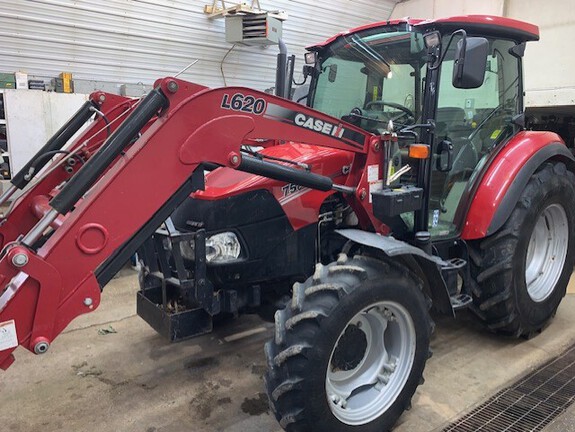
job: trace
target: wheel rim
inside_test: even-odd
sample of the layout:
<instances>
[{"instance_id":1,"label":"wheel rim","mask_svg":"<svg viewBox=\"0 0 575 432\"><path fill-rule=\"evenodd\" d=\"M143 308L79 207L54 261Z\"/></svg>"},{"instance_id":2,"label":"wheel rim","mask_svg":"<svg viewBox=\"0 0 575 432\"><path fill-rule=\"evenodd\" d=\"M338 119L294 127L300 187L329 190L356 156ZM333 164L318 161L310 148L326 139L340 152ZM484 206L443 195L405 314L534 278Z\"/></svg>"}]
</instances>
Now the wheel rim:
<instances>
[{"instance_id":1,"label":"wheel rim","mask_svg":"<svg viewBox=\"0 0 575 432\"><path fill-rule=\"evenodd\" d=\"M528 293L532 300L536 302L541 302L547 299L552 293L562 273L567 253L568 246L569 228L566 213L562 206L558 204L551 204L541 214L536 223L529 242L526 259L525 281Z\"/></svg>"},{"instance_id":2,"label":"wheel rim","mask_svg":"<svg viewBox=\"0 0 575 432\"><path fill-rule=\"evenodd\" d=\"M342 332L331 354L326 375L326 391L329 405L332 412L339 420L348 425L360 425L368 423L376 419L386 412L395 401L409 378L414 360L416 348L416 335L413 321L408 311L397 302L383 301L371 305L353 317Z\"/></svg>"}]
</instances>

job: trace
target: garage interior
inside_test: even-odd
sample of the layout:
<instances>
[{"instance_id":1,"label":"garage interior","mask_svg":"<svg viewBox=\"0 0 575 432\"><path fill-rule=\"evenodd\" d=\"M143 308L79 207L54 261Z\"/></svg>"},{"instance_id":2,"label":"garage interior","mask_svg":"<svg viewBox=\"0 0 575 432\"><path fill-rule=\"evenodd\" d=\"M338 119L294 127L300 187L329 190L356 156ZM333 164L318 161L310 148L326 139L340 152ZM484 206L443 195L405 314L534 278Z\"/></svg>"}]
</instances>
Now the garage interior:
<instances>
[{"instance_id":1,"label":"garage interior","mask_svg":"<svg viewBox=\"0 0 575 432\"><path fill-rule=\"evenodd\" d=\"M575 83L570 72L575 60L563 51L575 22L570 1L513 0L459 1L435 0L323 1L263 0L247 3L170 0L111 0L104 6L84 0L13 0L10 9L0 12L0 132L2 193L11 192L2 207L7 216L27 192L12 189L13 180L46 142L87 102L93 92L101 91L135 101L154 92L155 80L169 75L210 88L233 87L236 95L249 89L278 95L278 52L287 53L287 68L294 69L291 99L305 105L310 89L296 84L306 82L304 54L306 49L350 29L376 22L387 23L409 17L427 19L473 15L498 16L532 23L539 28L540 40L527 42L523 63L525 112L522 129L557 132L572 154L575 142ZM34 355L21 346L14 352L15 363L0 373L0 429L17 432L40 431L119 431L174 432L314 430L285 414L276 420L264 382L269 365L264 348L265 342L281 339L273 323L258 316L257 306L266 302L259 286L246 294L222 294L222 310L229 306L232 313L213 325L213 331L193 330L180 341L177 329L140 313L144 301L167 305L164 280L164 298L146 297L145 289L157 288L153 269L143 276L144 245L117 272L109 270L97 280L108 280L96 311L76 317L46 349ZM517 334L497 335L499 328L490 321L491 331L467 308L476 298L458 291L455 318L431 309L430 356L415 394L390 430L402 432L453 431L575 431L575 331L575 278L571 277L558 310L539 328L517 330ZM151 170L139 186L121 193L137 195L141 201L154 194L162 172ZM461 108L466 124L474 124L473 111L480 110L479 97L466 99ZM302 194L303 188L285 180L281 205ZM208 220L230 219L244 212L221 206L221 215L202 213ZM376 430L346 423L351 417L333 415L345 425L335 430L364 432ZM11 298L0 302L0 333L15 316L2 314ZM305 279L299 279L282 301L290 307ZM272 213L275 207L255 192L250 198ZM10 291L0 263L0 299ZM572 231L551 230L547 221L548 235L575 238ZM552 203L548 218L570 219ZM232 110L232 90L221 99L221 108ZM300 258L316 252L297 248L294 241L291 253ZM315 132L330 126L328 138L337 137L337 127L323 122ZM542 302L554 294L545 287L530 297L542 296ZM290 331L294 316L278 315ZM255 18L255 33L246 34L246 22ZM271 302L263 315L272 316L279 303ZM233 286L241 283L226 274L220 280ZM494 61L488 60L487 72L499 73ZM94 253L77 238L76 242L86 255ZM320 73L336 76L338 69L326 67ZM161 235L171 238L172 227L165 224ZM130 209L120 205L123 218L131 218ZM565 172L555 169L553 177L571 178ZM307 290L330 283L318 277L319 285L306 286ZM29 205L39 215L44 203ZM102 266L112 269L120 266L108 260ZM451 205L449 195L442 198L442 207ZM321 221L313 226L312 237L320 231ZM337 253L334 258L343 268L347 265ZM312 120L312 131L318 120L308 116L300 122ZM3 241L5 258L12 247ZM463 276L458 276L455 285L460 290ZM104 132L111 122L103 115ZM488 137L497 142L499 129ZM489 256L489 242L480 249ZM257 114L257 97L250 114ZM248 154L260 161L258 150ZM112 121L112 133L121 122ZM91 297L84 305L93 310ZM346 406L337 403L334 413ZM276 161L298 165L278 157ZM152 240L161 244L160 234ZM417 236L409 242L419 245ZM271 272L273 265L260 270Z\"/></svg>"}]
</instances>

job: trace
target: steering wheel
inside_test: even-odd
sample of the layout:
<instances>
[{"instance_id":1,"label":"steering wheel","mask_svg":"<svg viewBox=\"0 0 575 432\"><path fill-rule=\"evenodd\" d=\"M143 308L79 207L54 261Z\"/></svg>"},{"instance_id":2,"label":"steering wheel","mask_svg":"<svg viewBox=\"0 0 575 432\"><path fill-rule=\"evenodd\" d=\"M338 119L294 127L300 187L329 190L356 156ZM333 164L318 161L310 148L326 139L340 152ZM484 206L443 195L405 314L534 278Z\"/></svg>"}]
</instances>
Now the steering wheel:
<instances>
[{"instance_id":1,"label":"steering wheel","mask_svg":"<svg viewBox=\"0 0 575 432\"><path fill-rule=\"evenodd\" d=\"M390 119L394 122L401 118L405 116L409 119L415 120L415 116L413 112L408 108L400 104L392 102L389 102L381 100L376 100L378 101L373 101L369 102L365 105L365 109L372 109L373 106L388 106L398 110L403 112L402 113Z\"/></svg>"}]
</instances>

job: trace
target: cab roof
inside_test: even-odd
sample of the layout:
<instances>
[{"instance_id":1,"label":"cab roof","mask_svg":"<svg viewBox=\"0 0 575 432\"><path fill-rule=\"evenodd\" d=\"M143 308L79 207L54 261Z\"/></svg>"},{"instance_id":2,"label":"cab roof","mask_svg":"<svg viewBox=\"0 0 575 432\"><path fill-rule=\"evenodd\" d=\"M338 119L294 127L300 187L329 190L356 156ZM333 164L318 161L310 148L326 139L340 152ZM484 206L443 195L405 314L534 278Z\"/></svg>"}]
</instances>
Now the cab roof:
<instances>
[{"instance_id":1,"label":"cab roof","mask_svg":"<svg viewBox=\"0 0 575 432\"><path fill-rule=\"evenodd\" d=\"M462 28L472 35L500 37L512 39L518 42L534 41L539 40L539 29L536 25L513 19L504 17L485 15L465 15L429 20L406 18L377 22L365 25L341 32L321 43L308 47L309 50L320 50L333 42L340 37L346 35L378 27L387 26L392 26L405 24L424 31L429 30L438 30L442 32L448 32L457 30Z\"/></svg>"}]
</instances>

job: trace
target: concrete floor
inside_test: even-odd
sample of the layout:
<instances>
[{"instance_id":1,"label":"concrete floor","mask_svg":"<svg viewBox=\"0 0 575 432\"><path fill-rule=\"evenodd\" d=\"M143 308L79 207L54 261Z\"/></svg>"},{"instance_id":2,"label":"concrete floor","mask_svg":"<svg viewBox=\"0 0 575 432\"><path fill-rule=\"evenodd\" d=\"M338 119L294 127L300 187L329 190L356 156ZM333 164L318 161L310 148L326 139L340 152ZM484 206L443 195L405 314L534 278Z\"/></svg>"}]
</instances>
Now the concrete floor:
<instances>
[{"instance_id":1,"label":"concrete floor","mask_svg":"<svg viewBox=\"0 0 575 432\"><path fill-rule=\"evenodd\" d=\"M177 344L169 344L135 315L136 275L129 270L125 270L106 287L99 310L75 321L57 340L45 356L35 356L22 349L16 350L16 363L6 372L0 372L0 430L13 432L64 431L132 432L279 431L279 427L268 410L262 379L264 368L263 344L272 335L272 326L253 316L245 316L205 336ZM435 316L437 327L432 342L434 354L425 371L426 383L419 388L413 401L413 409L402 415L395 432L422 432L437 430L514 379L575 343L575 295L567 295L550 327L543 334L528 341L516 341L494 336L483 331L467 313L462 313L456 321ZM571 430L575 411L571 409L548 428L557 432ZM117 332L103 335L97 331L111 327ZM575 282L572 278L571 292L575 292Z\"/></svg>"}]
</instances>

